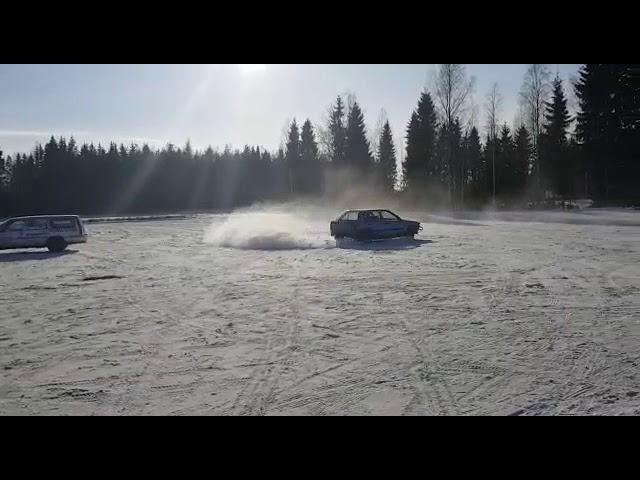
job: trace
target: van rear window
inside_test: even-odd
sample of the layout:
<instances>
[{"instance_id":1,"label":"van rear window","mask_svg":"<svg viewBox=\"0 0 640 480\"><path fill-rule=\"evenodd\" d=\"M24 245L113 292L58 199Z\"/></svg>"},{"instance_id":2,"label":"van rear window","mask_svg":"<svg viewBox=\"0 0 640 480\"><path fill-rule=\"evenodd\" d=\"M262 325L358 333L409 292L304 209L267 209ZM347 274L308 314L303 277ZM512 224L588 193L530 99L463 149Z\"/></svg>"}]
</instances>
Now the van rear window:
<instances>
[{"instance_id":1,"label":"van rear window","mask_svg":"<svg viewBox=\"0 0 640 480\"><path fill-rule=\"evenodd\" d=\"M61 230L66 230L77 229L77 225L75 219L52 219L50 222L52 229Z\"/></svg>"}]
</instances>

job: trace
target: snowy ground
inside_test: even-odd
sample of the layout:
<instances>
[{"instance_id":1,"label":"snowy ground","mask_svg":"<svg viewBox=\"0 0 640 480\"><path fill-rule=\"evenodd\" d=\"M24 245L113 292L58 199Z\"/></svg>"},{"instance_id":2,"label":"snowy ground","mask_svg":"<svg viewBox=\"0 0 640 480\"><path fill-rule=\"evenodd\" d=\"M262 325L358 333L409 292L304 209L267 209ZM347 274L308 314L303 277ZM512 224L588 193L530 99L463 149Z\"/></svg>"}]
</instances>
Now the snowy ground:
<instances>
[{"instance_id":1,"label":"snowy ground","mask_svg":"<svg viewBox=\"0 0 640 480\"><path fill-rule=\"evenodd\" d=\"M427 222L418 242L403 240L361 245L345 241L338 248L326 233L331 214L288 208L288 214L266 211L153 222L88 224L90 241L63 254L0 252L0 414L313 414L435 414L640 414L640 213L624 212L434 216L423 214L406 215Z\"/></svg>"}]
</instances>

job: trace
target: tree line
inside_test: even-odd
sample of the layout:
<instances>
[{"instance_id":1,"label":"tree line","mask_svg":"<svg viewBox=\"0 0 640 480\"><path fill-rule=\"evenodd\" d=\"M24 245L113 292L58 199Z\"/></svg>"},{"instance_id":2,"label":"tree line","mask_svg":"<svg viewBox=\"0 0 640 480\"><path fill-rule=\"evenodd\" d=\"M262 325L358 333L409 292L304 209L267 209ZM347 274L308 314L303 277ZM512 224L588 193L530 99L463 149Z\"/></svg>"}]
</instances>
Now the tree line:
<instances>
[{"instance_id":1,"label":"tree line","mask_svg":"<svg viewBox=\"0 0 640 480\"><path fill-rule=\"evenodd\" d=\"M188 142L182 149L170 144L161 149L152 149L147 145L77 145L74 139L54 138L30 152L5 157L0 149L0 215L66 212L85 214L168 212L190 210L227 209L265 200L282 200L302 196L318 197L327 191L329 178L346 177L350 182L426 205L472 208L490 203L508 206L538 205L558 199L591 198L601 204L638 202L640 195L640 64L584 64L570 88L578 101L573 116L569 110L566 86L557 74L553 79L546 64L529 65L520 94L520 113L512 125L500 119L501 97L497 83L487 95L481 122L473 103L474 79L467 76L464 64L442 64L437 72L432 86L422 92L406 126L401 165L388 119L370 140L364 114L355 96L338 96L328 110L328 121L316 128L308 118L300 127L295 118L288 127L286 142L274 153L255 145L236 149L194 151Z\"/></svg>"},{"instance_id":2,"label":"tree line","mask_svg":"<svg viewBox=\"0 0 640 480\"><path fill-rule=\"evenodd\" d=\"M72 137L68 142L63 138L56 140L53 136L45 146L38 145L31 154L19 154L4 161L3 189L5 214L19 214L57 212L77 212L81 214L112 213L147 213L236 207L269 198L277 199L285 189L284 181L286 165L282 152L275 156L259 147L245 147L242 151L228 148L221 152L209 148L203 152L194 152L188 142L182 149L170 144L159 150L152 150L148 145L127 147L111 143L108 148L91 144L78 146Z\"/></svg>"}]
</instances>

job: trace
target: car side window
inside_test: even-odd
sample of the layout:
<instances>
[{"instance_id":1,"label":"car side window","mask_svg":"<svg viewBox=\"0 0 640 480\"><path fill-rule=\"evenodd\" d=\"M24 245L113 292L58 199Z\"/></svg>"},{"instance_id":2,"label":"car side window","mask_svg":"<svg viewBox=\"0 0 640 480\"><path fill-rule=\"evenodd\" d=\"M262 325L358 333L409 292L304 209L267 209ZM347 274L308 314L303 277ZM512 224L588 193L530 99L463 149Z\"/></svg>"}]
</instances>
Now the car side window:
<instances>
[{"instance_id":1,"label":"car side window","mask_svg":"<svg viewBox=\"0 0 640 480\"><path fill-rule=\"evenodd\" d=\"M359 219L363 221L370 222L380 221L380 217L376 212L370 211L363 211L365 212L360 212L360 214Z\"/></svg>"},{"instance_id":2,"label":"car side window","mask_svg":"<svg viewBox=\"0 0 640 480\"><path fill-rule=\"evenodd\" d=\"M46 230L49 228L48 221L45 219L32 219L28 221L27 222L26 227L27 227L32 230Z\"/></svg>"},{"instance_id":3,"label":"car side window","mask_svg":"<svg viewBox=\"0 0 640 480\"><path fill-rule=\"evenodd\" d=\"M22 220L20 220L9 223L6 229L6 231L13 232L22 231L26 226L26 221Z\"/></svg>"},{"instance_id":4,"label":"car side window","mask_svg":"<svg viewBox=\"0 0 640 480\"><path fill-rule=\"evenodd\" d=\"M380 214L381 214L381 218L386 221L398 221L401 219L394 214L390 212L386 211L381 211Z\"/></svg>"},{"instance_id":5,"label":"car side window","mask_svg":"<svg viewBox=\"0 0 640 480\"><path fill-rule=\"evenodd\" d=\"M354 221L358 219L358 217L357 212L348 212L346 220Z\"/></svg>"}]
</instances>

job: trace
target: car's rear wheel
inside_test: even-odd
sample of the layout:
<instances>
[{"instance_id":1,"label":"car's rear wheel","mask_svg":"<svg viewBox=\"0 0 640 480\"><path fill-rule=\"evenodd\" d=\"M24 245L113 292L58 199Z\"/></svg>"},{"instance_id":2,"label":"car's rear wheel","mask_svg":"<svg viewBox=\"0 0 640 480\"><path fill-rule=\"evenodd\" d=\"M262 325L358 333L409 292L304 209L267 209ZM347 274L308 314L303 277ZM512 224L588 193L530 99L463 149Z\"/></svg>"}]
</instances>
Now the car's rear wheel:
<instances>
[{"instance_id":1,"label":"car's rear wheel","mask_svg":"<svg viewBox=\"0 0 640 480\"><path fill-rule=\"evenodd\" d=\"M50 252L60 252L66 249L68 245L66 241L61 237L52 237L47 240L46 246Z\"/></svg>"}]
</instances>

